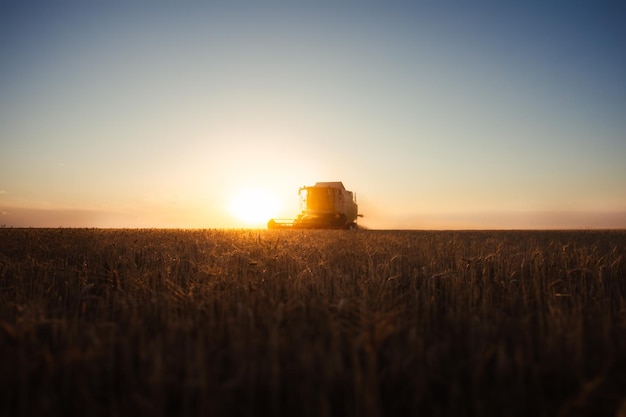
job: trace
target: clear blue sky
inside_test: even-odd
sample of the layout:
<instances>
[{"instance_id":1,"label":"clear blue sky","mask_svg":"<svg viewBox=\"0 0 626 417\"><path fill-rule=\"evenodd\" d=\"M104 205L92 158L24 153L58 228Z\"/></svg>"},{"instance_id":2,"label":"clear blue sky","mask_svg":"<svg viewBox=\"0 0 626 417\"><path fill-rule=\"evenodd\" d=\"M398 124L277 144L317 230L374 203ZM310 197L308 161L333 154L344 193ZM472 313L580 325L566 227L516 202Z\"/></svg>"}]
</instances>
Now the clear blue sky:
<instances>
[{"instance_id":1,"label":"clear blue sky","mask_svg":"<svg viewBox=\"0 0 626 417\"><path fill-rule=\"evenodd\" d=\"M297 213L297 188L318 181L341 181L357 194L365 226L376 228L626 228L626 7L617 2L403 2L307 2L274 2L254 6L246 2L200 5L195 2L130 1L38 2L0 2L0 224L11 226L168 227L250 227L232 206L246 203L245 194L268 201L247 203L268 216L291 217Z\"/></svg>"}]
</instances>

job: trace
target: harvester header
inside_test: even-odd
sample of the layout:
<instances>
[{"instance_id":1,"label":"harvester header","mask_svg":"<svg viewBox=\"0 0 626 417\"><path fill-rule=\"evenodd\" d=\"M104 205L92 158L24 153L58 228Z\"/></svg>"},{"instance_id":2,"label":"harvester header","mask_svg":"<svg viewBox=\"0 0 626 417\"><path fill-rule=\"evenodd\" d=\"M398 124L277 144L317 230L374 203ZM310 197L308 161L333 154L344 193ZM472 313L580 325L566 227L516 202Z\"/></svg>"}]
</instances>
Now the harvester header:
<instances>
[{"instance_id":1,"label":"harvester header","mask_svg":"<svg viewBox=\"0 0 626 417\"><path fill-rule=\"evenodd\" d=\"M271 219L268 223L268 229L285 229L289 228L300 229L347 229L356 228L356 221L359 216L356 194L351 191L346 190L342 182L318 182L311 186L304 186L299 189L300 211L296 219Z\"/></svg>"}]
</instances>

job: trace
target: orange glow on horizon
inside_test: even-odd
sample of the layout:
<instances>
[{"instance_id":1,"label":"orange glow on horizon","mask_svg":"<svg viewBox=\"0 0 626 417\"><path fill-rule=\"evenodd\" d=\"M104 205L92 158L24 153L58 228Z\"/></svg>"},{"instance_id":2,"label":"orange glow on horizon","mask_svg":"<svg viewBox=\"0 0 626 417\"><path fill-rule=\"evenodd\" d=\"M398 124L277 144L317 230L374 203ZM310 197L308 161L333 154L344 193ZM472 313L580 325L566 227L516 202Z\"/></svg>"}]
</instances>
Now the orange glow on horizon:
<instances>
[{"instance_id":1,"label":"orange glow on horizon","mask_svg":"<svg viewBox=\"0 0 626 417\"><path fill-rule=\"evenodd\" d=\"M281 208L280 202L274 194L263 188L252 187L239 190L231 199L228 207L230 214L245 226L254 226L258 227L265 226L270 219L276 217Z\"/></svg>"}]
</instances>

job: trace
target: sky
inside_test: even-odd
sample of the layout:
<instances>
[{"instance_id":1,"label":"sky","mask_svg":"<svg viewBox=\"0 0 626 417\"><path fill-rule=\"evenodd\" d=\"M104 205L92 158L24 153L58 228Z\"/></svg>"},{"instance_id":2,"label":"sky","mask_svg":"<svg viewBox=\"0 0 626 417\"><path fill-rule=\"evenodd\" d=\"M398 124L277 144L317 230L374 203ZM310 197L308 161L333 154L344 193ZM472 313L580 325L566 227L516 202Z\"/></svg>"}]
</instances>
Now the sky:
<instances>
[{"instance_id":1,"label":"sky","mask_svg":"<svg viewBox=\"0 0 626 417\"><path fill-rule=\"evenodd\" d=\"M362 226L373 229L544 229L626 228L626 7L615 1L354 2L235 2L205 3L169 1L0 1L0 225L7 227L111 227L224 228L263 227L270 217L293 218L298 214L298 188L319 181L340 181L357 195Z\"/></svg>"}]
</instances>

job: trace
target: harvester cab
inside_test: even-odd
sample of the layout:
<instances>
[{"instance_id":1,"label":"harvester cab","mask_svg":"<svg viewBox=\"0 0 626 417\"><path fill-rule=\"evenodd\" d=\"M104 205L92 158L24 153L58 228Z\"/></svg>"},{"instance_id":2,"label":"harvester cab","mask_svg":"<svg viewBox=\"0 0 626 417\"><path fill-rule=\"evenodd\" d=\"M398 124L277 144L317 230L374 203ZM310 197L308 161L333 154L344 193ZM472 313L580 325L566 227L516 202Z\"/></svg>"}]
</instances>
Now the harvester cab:
<instances>
[{"instance_id":1,"label":"harvester cab","mask_svg":"<svg viewBox=\"0 0 626 417\"><path fill-rule=\"evenodd\" d=\"M347 229L356 228L356 221L359 216L356 200L356 193L346 190L342 182L318 182L312 186L304 186L299 189L300 207L300 213L296 219L271 219L268 223L268 229L288 228L307 229Z\"/></svg>"}]
</instances>

